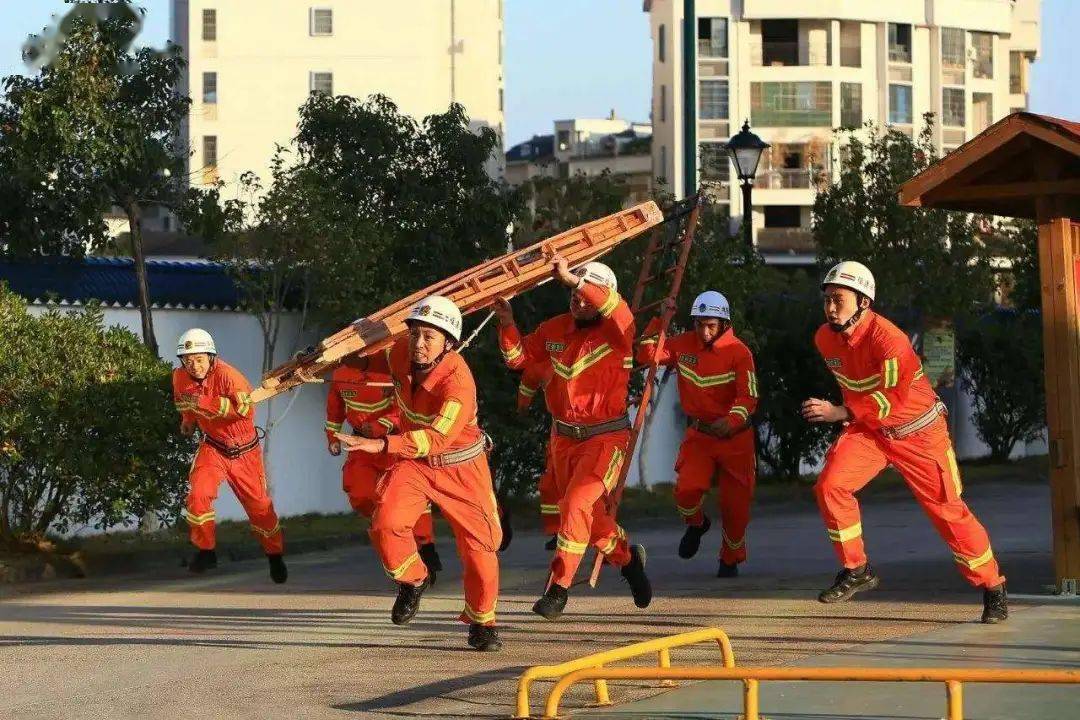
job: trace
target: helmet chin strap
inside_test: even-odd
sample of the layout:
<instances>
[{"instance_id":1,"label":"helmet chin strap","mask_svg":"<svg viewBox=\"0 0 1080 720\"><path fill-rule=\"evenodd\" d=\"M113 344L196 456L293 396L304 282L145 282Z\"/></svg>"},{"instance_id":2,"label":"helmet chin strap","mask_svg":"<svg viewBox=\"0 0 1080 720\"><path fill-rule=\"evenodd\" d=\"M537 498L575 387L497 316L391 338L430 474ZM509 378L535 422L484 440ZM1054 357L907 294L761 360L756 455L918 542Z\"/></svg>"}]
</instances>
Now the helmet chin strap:
<instances>
[{"instance_id":1,"label":"helmet chin strap","mask_svg":"<svg viewBox=\"0 0 1080 720\"><path fill-rule=\"evenodd\" d=\"M831 330L838 333L843 332L855 325L862 316L866 309L860 306L856 312L846 321L843 323L828 323Z\"/></svg>"}]
</instances>

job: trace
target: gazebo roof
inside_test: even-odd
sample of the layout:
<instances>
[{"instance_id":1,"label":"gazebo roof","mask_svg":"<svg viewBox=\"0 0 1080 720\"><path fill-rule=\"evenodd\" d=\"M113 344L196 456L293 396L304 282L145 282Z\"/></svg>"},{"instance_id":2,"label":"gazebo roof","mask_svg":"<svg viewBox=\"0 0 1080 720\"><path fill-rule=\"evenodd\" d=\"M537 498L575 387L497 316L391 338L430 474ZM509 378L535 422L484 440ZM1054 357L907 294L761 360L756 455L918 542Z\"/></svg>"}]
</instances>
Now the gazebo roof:
<instances>
[{"instance_id":1,"label":"gazebo roof","mask_svg":"<svg viewBox=\"0 0 1080 720\"><path fill-rule=\"evenodd\" d=\"M1051 198L1049 214L1080 220L1080 123L1021 111L1005 117L901 186L899 195L901 204L912 207L928 207L1036 219L1038 197Z\"/></svg>"}]
</instances>

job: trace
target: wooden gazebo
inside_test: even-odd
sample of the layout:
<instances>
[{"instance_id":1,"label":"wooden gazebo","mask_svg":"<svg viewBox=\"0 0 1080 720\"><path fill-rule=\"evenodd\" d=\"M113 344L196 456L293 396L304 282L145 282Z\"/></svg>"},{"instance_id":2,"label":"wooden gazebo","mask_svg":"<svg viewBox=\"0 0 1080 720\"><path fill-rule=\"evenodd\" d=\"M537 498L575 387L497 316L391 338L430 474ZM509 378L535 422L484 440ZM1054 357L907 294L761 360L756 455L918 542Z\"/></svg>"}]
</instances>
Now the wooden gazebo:
<instances>
[{"instance_id":1,"label":"wooden gazebo","mask_svg":"<svg viewBox=\"0 0 1080 720\"><path fill-rule=\"evenodd\" d=\"M1006 117L901 186L900 203L910 207L929 207L1037 220L1045 355L1045 372L1052 507L1054 569L1059 590L1075 595L1080 577L1080 321L1077 314L1080 291L1080 123L1029 113L1017 113Z\"/></svg>"}]
</instances>

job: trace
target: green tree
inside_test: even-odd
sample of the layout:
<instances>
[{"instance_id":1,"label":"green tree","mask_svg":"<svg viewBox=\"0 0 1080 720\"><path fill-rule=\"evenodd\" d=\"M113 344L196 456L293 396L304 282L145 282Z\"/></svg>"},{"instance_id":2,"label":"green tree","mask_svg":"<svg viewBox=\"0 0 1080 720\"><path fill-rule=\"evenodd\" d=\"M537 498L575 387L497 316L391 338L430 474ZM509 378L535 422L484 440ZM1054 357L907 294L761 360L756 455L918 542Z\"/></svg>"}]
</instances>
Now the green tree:
<instances>
[{"instance_id":1,"label":"green tree","mask_svg":"<svg viewBox=\"0 0 1080 720\"><path fill-rule=\"evenodd\" d=\"M893 128L881 128L868 124L859 130L841 130L838 135L841 151L838 178L818 188L813 209L813 229L821 272L840 260L858 260L874 271L877 287L876 308L910 333L921 329L927 319L953 318L990 301L996 286L991 253L977 227L986 220L959 213L936 209L913 209L900 206L898 196L900 185L930 165L937 158L933 142L933 115L927 115L924 130L914 139Z\"/></svg>"},{"instance_id":2,"label":"green tree","mask_svg":"<svg viewBox=\"0 0 1080 720\"><path fill-rule=\"evenodd\" d=\"M135 49L132 44L141 27L141 15L126 2L113 3L77 3L46 36L31 38L23 53L41 68L37 75L6 77L0 110L0 245L6 252L20 254L77 254L105 247L110 240L103 217L113 206L121 208L128 220L137 281L144 342L156 353L142 239L142 217L146 207L176 203L188 150L177 145L190 100L177 90L184 63L178 47L172 46L161 52L146 48Z\"/></svg>"},{"instance_id":3,"label":"green tree","mask_svg":"<svg viewBox=\"0 0 1080 720\"><path fill-rule=\"evenodd\" d=\"M974 396L973 421L978 435L990 448L990 460L1005 463L1016 444L1036 440L1045 426L1045 394L1043 378L1043 354L1041 318L1036 311L997 310L962 326L958 341L958 354L963 370L960 384Z\"/></svg>"},{"instance_id":4,"label":"green tree","mask_svg":"<svg viewBox=\"0 0 1080 720\"><path fill-rule=\"evenodd\" d=\"M65 314L53 307L39 316L28 314L23 300L0 285L0 409L0 542L39 538L49 531L64 532L82 524L101 529L136 523L147 514L170 517L183 495L191 446L178 434L176 416L162 410L171 404L170 365L159 360L129 332L118 327L104 328L102 311L95 307Z\"/></svg>"}]
</instances>

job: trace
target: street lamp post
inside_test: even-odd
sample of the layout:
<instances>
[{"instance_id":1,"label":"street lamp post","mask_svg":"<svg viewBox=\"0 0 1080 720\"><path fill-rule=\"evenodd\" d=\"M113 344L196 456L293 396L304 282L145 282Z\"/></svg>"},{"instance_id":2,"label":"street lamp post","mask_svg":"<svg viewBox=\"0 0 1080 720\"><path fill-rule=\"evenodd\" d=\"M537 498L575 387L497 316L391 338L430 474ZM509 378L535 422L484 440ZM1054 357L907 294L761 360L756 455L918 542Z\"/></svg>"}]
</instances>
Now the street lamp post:
<instances>
[{"instance_id":1,"label":"street lamp post","mask_svg":"<svg viewBox=\"0 0 1080 720\"><path fill-rule=\"evenodd\" d=\"M753 182L762 152L770 146L750 131L749 121L745 120L741 131L729 140L727 148L736 169L736 173L742 187L743 201L743 230L746 242L748 246L752 245L752 190Z\"/></svg>"}]
</instances>

